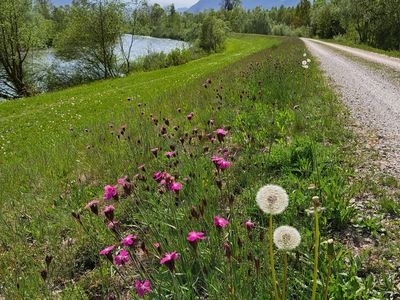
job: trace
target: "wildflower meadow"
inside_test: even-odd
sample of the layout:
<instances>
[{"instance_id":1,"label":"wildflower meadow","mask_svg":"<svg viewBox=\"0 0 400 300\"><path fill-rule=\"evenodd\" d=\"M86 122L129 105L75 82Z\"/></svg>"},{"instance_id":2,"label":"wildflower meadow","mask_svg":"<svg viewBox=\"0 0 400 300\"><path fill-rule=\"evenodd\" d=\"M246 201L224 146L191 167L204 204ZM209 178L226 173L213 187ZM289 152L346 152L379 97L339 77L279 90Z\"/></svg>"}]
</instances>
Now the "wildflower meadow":
<instances>
[{"instance_id":1,"label":"wildflower meadow","mask_svg":"<svg viewBox=\"0 0 400 300\"><path fill-rule=\"evenodd\" d=\"M348 114L324 80L318 66L299 39L270 37L262 47L230 63L191 78L190 72L169 84L163 91L151 81L132 90L127 83L123 89L119 81L103 82L113 92L112 99L118 104L99 110L94 103L86 113L97 114L96 121L77 127L72 124L61 128L63 140L53 139L57 150L24 148L26 158L12 168L2 167L2 183L7 182L4 174L21 178L7 193L29 199L24 204L2 205L5 213L1 215L0 272L1 279L0 292L8 299L332 299L385 299L389 282L379 282L372 286L374 276L360 272L364 256L354 257L343 236L357 213L348 203L360 188L349 180L353 173L355 162L351 144L352 134L344 125ZM100 104L111 96L88 86L73 89L69 96L79 101L92 92ZM80 139L73 153L73 167L69 166L70 145L76 136ZM29 184L20 183L31 178L30 167L40 175ZM194 61L187 64L194 69L206 67ZM53 135L49 130L43 133L51 141ZM150 97L153 89L157 89L157 96ZM33 157L41 157L35 165Z\"/></svg>"}]
</instances>

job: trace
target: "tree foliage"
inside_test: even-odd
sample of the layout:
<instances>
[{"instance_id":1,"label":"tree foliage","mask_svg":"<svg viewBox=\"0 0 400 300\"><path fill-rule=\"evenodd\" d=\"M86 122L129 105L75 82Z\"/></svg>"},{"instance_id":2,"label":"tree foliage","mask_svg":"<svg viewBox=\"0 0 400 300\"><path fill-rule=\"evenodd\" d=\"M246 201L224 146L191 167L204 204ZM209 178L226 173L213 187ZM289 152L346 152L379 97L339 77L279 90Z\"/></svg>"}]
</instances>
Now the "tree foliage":
<instances>
[{"instance_id":1,"label":"tree foliage","mask_svg":"<svg viewBox=\"0 0 400 300\"><path fill-rule=\"evenodd\" d=\"M31 0L0 0L0 82L3 82L0 86L0 96L6 97L13 96L28 96L32 94L31 88L27 79L26 61L31 51L36 47L43 45L43 37L46 30L43 18L39 15L34 13Z\"/></svg>"},{"instance_id":2,"label":"tree foliage","mask_svg":"<svg viewBox=\"0 0 400 300\"><path fill-rule=\"evenodd\" d=\"M78 59L87 62L92 72L104 78L116 76L116 65L115 46L122 32L123 18L123 4L118 0L98 0L91 2L84 0L76 0L72 6L68 16L68 20L65 28L58 36L56 40L56 48L59 54L68 59Z\"/></svg>"}]
</instances>

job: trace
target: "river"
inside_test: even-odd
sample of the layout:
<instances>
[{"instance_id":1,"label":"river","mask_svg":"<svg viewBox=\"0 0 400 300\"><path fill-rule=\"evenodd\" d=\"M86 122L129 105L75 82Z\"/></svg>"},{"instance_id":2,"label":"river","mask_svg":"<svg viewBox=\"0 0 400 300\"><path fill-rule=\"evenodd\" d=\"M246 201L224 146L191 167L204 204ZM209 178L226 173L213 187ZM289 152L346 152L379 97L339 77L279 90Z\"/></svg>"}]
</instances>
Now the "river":
<instances>
[{"instance_id":1,"label":"river","mask_svg":"<svg viewBox=\"0 0 400 300\"><path fill-rule=\"evenodd\" d=\"M82 71L79 61L66 61L55 56L53 49L41 50L32 52L29 56L26 69L33 79L32 83L38 90L43 92L49 90L48 83L48 75L51 73L60 80L68 81L69 78ZM176 49L182 49L190 47L188 43L181 41L143 36L134 36L126 34L122 38L122 43L125 54L128 52L132 37L133 39L132 49L130 55L130 61L134 61L141 57L145 56L152 53L158 53L163 52L167 54ZM123 57L120 43L118 41L114 51L117 57L117 61L121 63L123 61ZM6 88L5 84L1 80L1 69L0 71L0 90Z\"/></svg>"}]
</instances>

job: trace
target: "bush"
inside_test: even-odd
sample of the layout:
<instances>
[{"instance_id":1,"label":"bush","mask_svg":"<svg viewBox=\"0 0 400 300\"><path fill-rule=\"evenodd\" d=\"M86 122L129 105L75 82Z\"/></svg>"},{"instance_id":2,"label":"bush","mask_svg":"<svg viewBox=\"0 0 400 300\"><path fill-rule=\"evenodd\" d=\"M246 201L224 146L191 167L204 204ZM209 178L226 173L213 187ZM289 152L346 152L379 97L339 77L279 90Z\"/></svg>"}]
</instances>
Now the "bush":
<instances>
[{"instance_id":1,"label":"bush","mask_svg":"<svg viewBox=\"0 0 400 300\"><path fill-rule=\"evenodd\" d=\"M227 27L224 21L215 17L210 15L205 18L201 27L200 37L199 40L199 44L201 48L207 51L211 51L216 52L224 49L225 45L226 35L227 31Z\"/></svg>"},{"instance_id":2,"label":"bush","mask_svg":"<svg viewBox=\"0 0 400 300\"><path fill-rule=\"evenodd\" d=\"M285 24L277 24L273 26L272 25L271 31L272 35L285 36L290 36L292 35L292 31L289 26L288 26Z\"/></svg>"},{"instance_id":3,"label":"bush","mask_svg":"<svg viewBox=\"0 0 400 300\"><path fill-rule=\"evenodd\" d=\"M175 49L167 55L166 60L167 67L168 66L175 66L180 65L186 63L191 60L192 54L190 50L189 49L185 49L179 50L181 49Z\"/></svg>"}]
</instances>

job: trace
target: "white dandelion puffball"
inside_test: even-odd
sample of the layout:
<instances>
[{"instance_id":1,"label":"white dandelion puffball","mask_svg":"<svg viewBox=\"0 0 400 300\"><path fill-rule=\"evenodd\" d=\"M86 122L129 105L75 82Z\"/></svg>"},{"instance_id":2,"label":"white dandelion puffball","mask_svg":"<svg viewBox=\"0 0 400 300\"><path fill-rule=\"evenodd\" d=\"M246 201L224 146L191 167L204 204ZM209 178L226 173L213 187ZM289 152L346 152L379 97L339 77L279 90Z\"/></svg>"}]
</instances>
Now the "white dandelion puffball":
<instances>
[{"instance_id":1,"label":"white dandelion puffball","mask_svg":"<svg viewBox=\"0 0 400 300\"><path fill-rule=\"evenodd\" d=\"M299 246L299 245L301 241L301 236L297 229L293 227L285 225L279 227L274 231L273 235L273 239L274 243L278 249L283 250L292 250Z\"/></svg>"},{"instance_id":2,"label":"white dandelion puffball","mask_svg":"<svg viewBox=\"0 0 400 300\"><path fill-rule=\"evenodd\" d=\"M303 57L306 57L308 55L305 53L304 52Z\"/></svg>"},{"instance_id":3,"label":"white dandelion puffball","mask_svg":"<svg viewBox=\"0 0 400 300\"><path fill-rule=\"evenodd\" d=\"M307 63L311 63L311 59L308 58L307 61Z\"/></svg>"},{"instance_id":4,"label":"white dandelion puffball","mask_svg":"<svg viewBox=\"0 0 400 300\"><path fill-rule=\"evenodd\" d=\"M302 63L303 67L305 65L307 65L307 61L305 60L303 60Z\"/></svg>"},{"instance_id":5,"label":"white dandelion puffball","mask_svg":"<svg viewBox=\"0 0 400 300\"><path fill-rule=\"evenodd\" d=\"M274 215L282 213L286 209L288 205L288 196L286 192L282 187L275 185L266 185L259 189L256 196L256 201L258 205L262 211L268 214Z\"/></svg>"}]
</instances>

